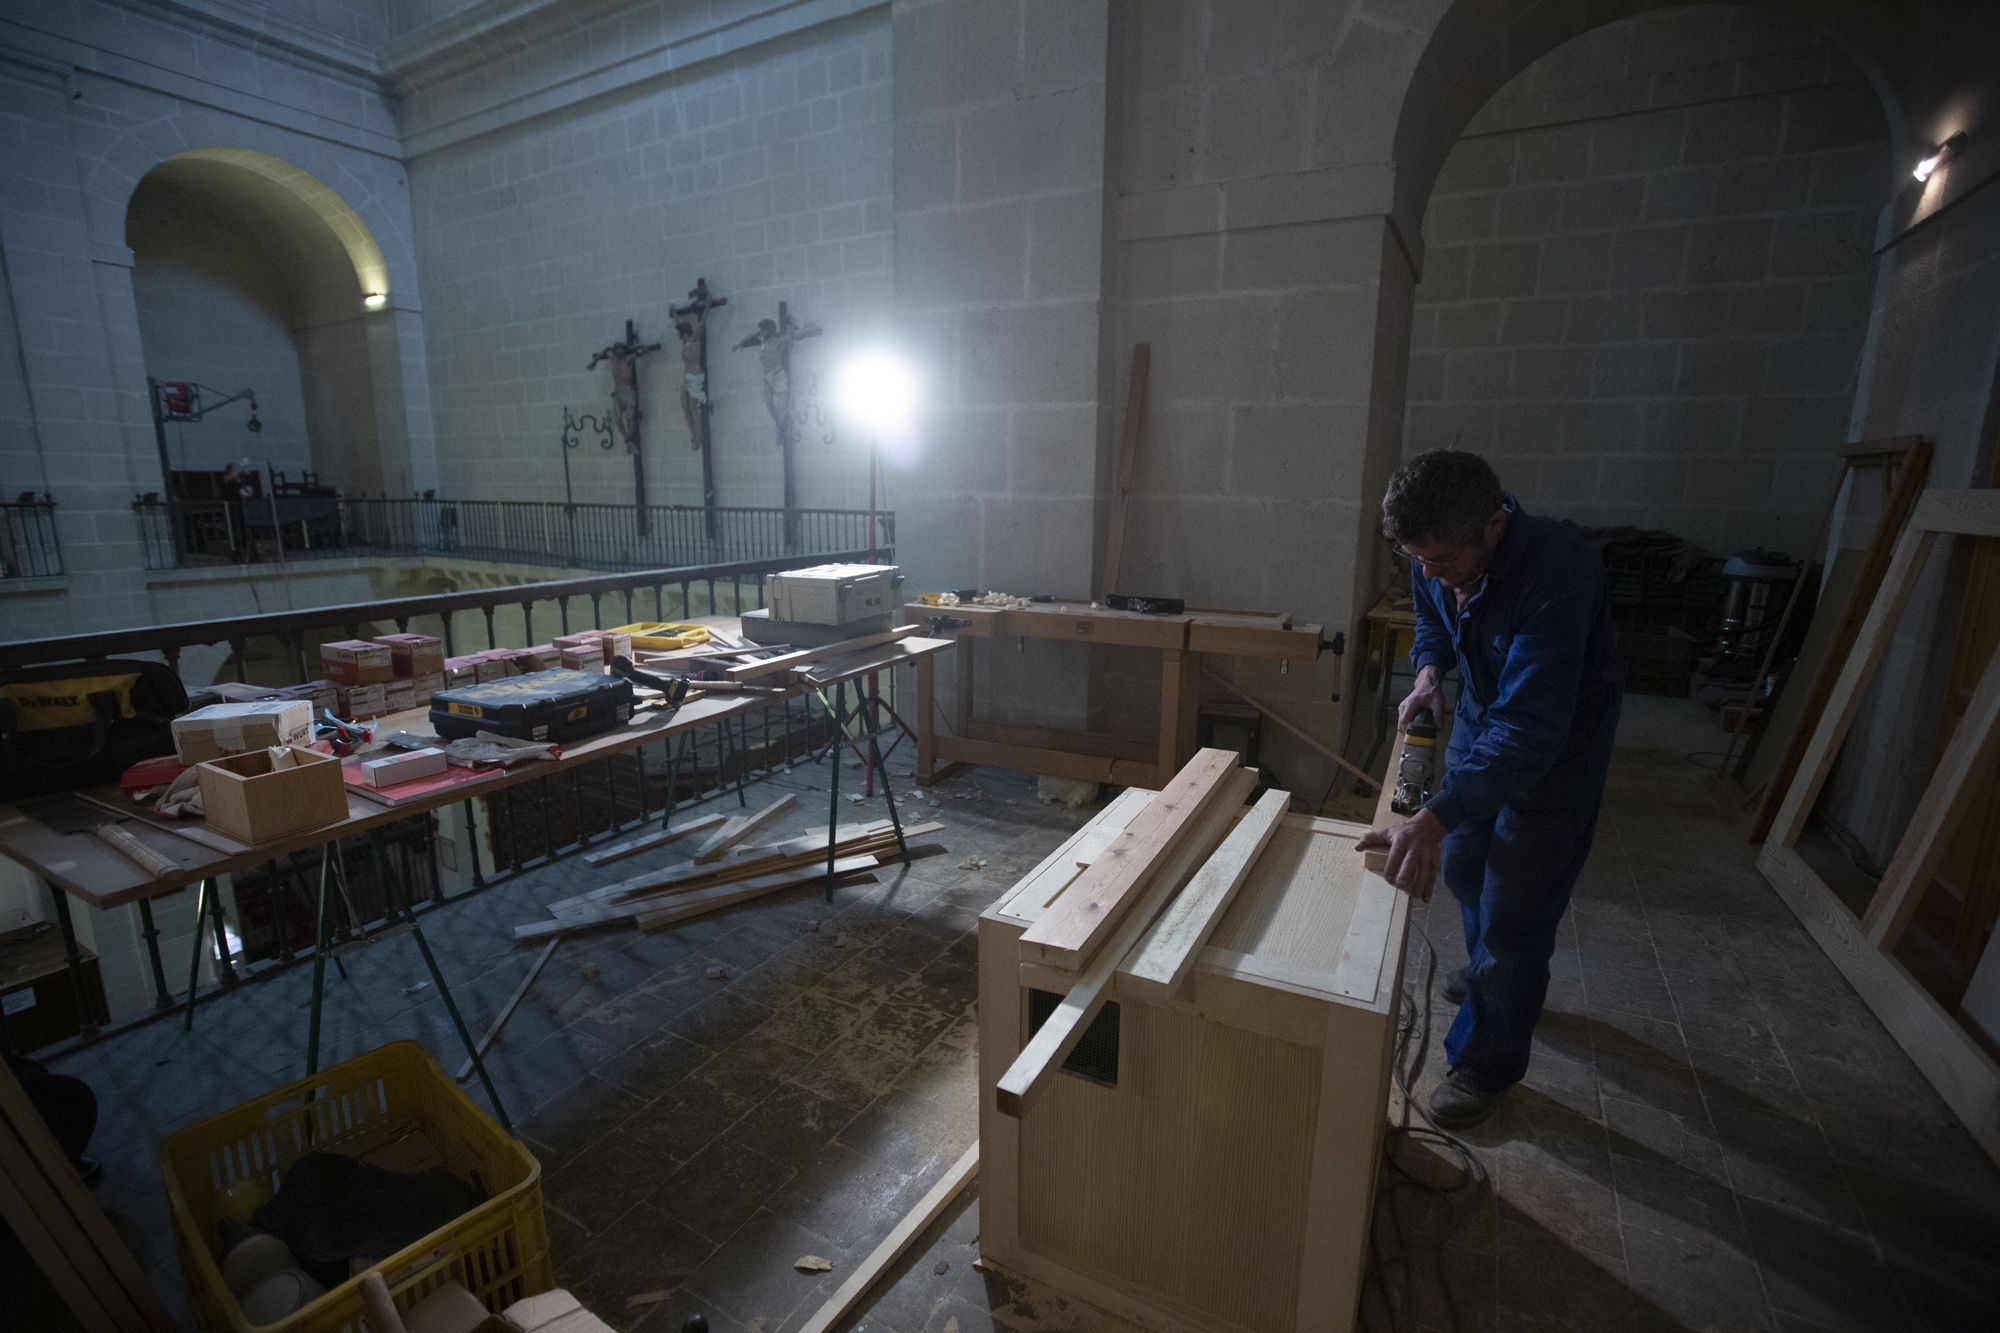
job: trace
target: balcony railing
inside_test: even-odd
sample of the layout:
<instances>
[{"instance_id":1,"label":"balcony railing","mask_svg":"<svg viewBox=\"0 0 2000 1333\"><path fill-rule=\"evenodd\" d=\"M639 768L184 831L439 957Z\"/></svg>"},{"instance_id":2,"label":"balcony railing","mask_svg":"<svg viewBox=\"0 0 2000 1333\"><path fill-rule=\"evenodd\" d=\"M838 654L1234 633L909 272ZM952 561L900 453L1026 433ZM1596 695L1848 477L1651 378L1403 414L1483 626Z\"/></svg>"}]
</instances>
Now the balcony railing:
<instances>
[{"instance_id":1,"label":"balcony railing","mask_svg":"<svg viewBox=\"0 0 2000 1333\"><path fill-rule=\"evenodd\" d=\"M0 579L49 577L62 574L63 568L54 519L55 503L45 498L39 501L28 499L0 504Z\"/></svg>"},{"instance_id":2,"label":"balcony railing","mask_svg":"<svg viewBox=\"0 0 2000 1333\"><path fill-rule=\"evenodd\" d=\"M866 510L795 509L757 507L648 506L517 501L279 496L233 501L135 500L147 569L160 570L234 563L264 563L357 555L438 556L598 569L643 569L821 554L894 545L894 515L878 512L872 540Z\"/></svg>"}]
</instances>

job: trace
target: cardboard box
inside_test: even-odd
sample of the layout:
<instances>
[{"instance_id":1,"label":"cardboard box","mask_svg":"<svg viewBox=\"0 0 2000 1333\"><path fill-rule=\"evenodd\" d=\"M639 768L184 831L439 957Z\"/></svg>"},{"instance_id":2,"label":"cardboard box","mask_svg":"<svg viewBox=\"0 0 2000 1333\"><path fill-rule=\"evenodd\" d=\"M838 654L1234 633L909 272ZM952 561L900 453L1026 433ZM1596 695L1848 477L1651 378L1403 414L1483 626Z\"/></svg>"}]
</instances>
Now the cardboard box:
<instances>
[{"instance_id":1,"label":"cardboard box","mask_svg":"<svg viewBox=\"0 0 2000 1333\"><path fill-rule=\"evenodd\" d=\"M384 692L384 706L386 711L393 712L409 710L416 706L415 692L413 682L408 679L396 679L381 687Z\"/></svg>"},{"instance_id":2,"label":"cardboard box","mask_svg":"<svg viewBox=\"0 0 2000 1333\"><path fill-rule=\"evenodd\" d=\"M433 694L445 688L445 675L441 672L434 672L412 677L412 685L417 705L427 704ZM467 672L466 683L473 683L473 673Z\"/></svg>"},{"instance_id":3,"label":"cardboard box","mask_svg":"<svg viewBox=\"0 0 2000 1333\"><path fill-rule=\"evenodd\" d=\"M328 642L320 646L324 677L338 687L384 683L394 678L390 647L383 644L360 640Z\"/></svg>"},{"instance_id":4,"label":"cardboard box","mask_svg":"<svg viewBox=\"0 0 2000 1333\"><path fill-rule=\"evenodd\" d=\"M606 666L601 646L597 641L593 640L577 645L565 645L560 650L558 668L604 673Z\"/></svg>"},{"instance_id":5,"label":"cardboard box","mask_svg":"<svg viewBox=\"0 0 2000 1333\"><path fill-rule=\"evenodd\" d=\"M191 764L269 746L305 744L311 741L314 715L310 703L302 700L273 700L267 701L217 704L175 718L171 725L176 755L182 763Z\"/></svg>"},{"instance_id":6,"label":"cardboard box","mask_svg":"<svg viewBox=\"0 0 2000 1333\"><path fill-rule=\"evenodd\" d=\"M390 648L392 671L397 678L413 678L442 671L445 659L442 640L436 636L408 633L377 636L374 642Z\"/></svg>"},{"instance_id":7,"label":"cardboard box","mask_svg":"<svg viewBox=\"0 0 2000 1333\"><path fill-rule=\"evenodd\" d=\"M444 771L448 762L444 751L435 747L427 747L419 750L388 753L359 763L363 779L371 786L380 788L435 775Z\"/></svg>"},{"instance_id":8,"label":"cardboard box","mask_svg":"<svg viewBox=\"0 0 2000 1333\"><path fill-rule=\"evenodd\" d=\"M371 684L366 686L341 687L337 689L336 714L344 720L366 720L382 716L388 711L385 685Z\"/></svg>"},{"instance_id":9,"label":"cardboard box","mask_svg":"<svg viewBox=\"0 0 2000 1333\"><path fill-rule=\"evenodd\" d=\"M339 762L330 756L300 747L288 747L295 766L274 770L271 749L260 749L203 763L196 767L207 822L216 829L245 842L257 843L346 818L348 800Z\"/></svg>"},{"instance_id":10,"label":"cardboard box","mask_svg":"<svg viewBox=\"0 0 2000 1333\"><path fill-rule=\"evenodd\" d=\"M282 697L305 700L310 703L316 714L323 710L334 710L338 704L337 687L331 682L321 679L286 688L282 693Z\"/></svg>"},{"instance_id":11,"label":"cardboard box","mask_svg":"<svg viewBox=\"0 0 2000 1333\"><path fill-rule=\"evenodd\" d=\"M552 644L541 644L517 651L515 659L521 674L536 671L557 669L560 651Z\"/></svg>"},{"instance_id":12,"label":"cardboard box","mask_svg":"<svg viewBox=\"0 0 2000 1333\"><path fill-rule=\"evenodd\" d=\"M80 946L76 981L73 985L61 934L53 924L37 923L0 935L0 1020L10 1041L26 1052L78 1035L87 1020L93 1027L108 1021L99 965L95 954Z\"/></svg>"},{"instance_id":13,"label":"cardboard box","mask_svg":"<svg viewBox=\"0 0 2000 1333\"><path fill-rule=\"evenodd\" d=\"M226 702L232 703L261 701L291 697L283 687L271 687L233 682L219 681L201 688L217 695Z\"/></svg>"},{"instance_id":14,"label":"cardboard box","mask_svg":"<svg viewBox=\"0 0 2000 1333\"><path fill-rule=\"evenodd\" d=\"M608 665L614 656L623 656L630 660L633 652L632 636L628 633L614 630L599 630L592 633L603 642L605 660Z\"/></svg>"},{"instance_id":15,"label":"cardboard box","mask_svg":"<svg viewBox=\"0 0 2000 1333\"><path fill-rule=\"evenodd\" d=\"M443 675L447 687L472 684L479 680L478 669L481 659L481 654L471 654L446 659Z\"/></svg>"}]
</instances>

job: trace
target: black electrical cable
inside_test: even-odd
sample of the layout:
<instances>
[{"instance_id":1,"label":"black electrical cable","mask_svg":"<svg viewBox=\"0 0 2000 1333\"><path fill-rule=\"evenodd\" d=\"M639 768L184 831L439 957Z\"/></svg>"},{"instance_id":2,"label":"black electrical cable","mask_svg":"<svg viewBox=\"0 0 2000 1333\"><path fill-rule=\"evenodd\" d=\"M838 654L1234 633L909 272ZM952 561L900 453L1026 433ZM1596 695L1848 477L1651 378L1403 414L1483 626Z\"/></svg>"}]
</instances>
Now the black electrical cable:
<instances>
[{"instance_id":1,"label":"black electrical cable","mask_svg":"<svg viewBox=\"0 0 2000 1333\"><path fill-rule=\"evenodd\" d=\"M1437 1253L1489 1184L1486 1170L1471 1147L1438 1125L1413 1095L1427 1057L1437 953L1427 931L1420 928L1426 958L1420 992L1405 984L1392 1063L1392 1077L1402 1097L1401 1123L1390 1126L1383 1138L1383 1165L1386 1169L1378 1184L1378 1195L1388 1205L1370 1231L1369 1262L1364 1278L1361 1324L1373 1328L1366 1296L1373 1289L1394 1333L1416 1324L1416 1256ZM1450 1184L1438 1184L1419 1175L1399 1160L1399 1153L1417 1146L1439 1149L1457 1164ZM1445 1203L1444 1224L1427 1233L1412 1233L1398 1204L1406 1193ZM1438 1265L1439 1284L1451 1330L1465 1328L1446 1271ZM1396 1267L1401 1266L1404 1294L1401 1318L1388 1292ZM1397 1252L1385 1253L1382 1222L1391 1224ZM1425 1123L1411 1124L1412 1109Z\"/></svg>"}]
</instances>

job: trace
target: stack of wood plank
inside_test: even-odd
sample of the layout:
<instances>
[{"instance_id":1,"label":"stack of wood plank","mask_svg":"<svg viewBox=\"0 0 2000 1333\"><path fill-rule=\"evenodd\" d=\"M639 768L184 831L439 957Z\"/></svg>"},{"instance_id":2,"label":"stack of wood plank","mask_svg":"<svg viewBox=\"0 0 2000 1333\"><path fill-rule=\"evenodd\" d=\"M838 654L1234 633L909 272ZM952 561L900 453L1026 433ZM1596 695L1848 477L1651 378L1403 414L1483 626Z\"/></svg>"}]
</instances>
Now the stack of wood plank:
<instances>
[{"instance_id":1,"label":"stack of wood plank","mask_svg":"<svg viewBox=\"0 0 2000 1333\"><path fill-rule=\"evenodd\" d=\"M1003 1113L1019 1117L1047 1078L1073 1050L1104 1003L1114 978L1165 998L1178 990L1288 809L1289 793L1268 790L1246 814L1241 807L1256 784L1256 772L1239 768L1231 751L1204 749L1179 772L1105 850L1075 876L1020 939L1021 960L1075 975L1063 999L1000 1079L996 1103Z\"/></svg>"},{"instance_id":2,"label":"stack of wood plank","mask_svg":"<svg viewBox=\"0 0 2000 1333\"><path fill-rule=\"evenodd\" d=\"M825 877L828 866L828 833L819 831L776 842L752 845L742 840L791 807L795 797L787 795L760 810L732 818L711 816L593 853L586 860L600 866L705 831L709 836L694 851L691 861L637 875L549 905L551 919L517 925L514 934L519 941L540 940L565 932L630 921L644 932ZM833 875L849 883L899 854L894 826L887 820L841 826L833 832ZM942 823L930 822L904 827L904 843L942 829Z\"/></svg>"}]
</instances>

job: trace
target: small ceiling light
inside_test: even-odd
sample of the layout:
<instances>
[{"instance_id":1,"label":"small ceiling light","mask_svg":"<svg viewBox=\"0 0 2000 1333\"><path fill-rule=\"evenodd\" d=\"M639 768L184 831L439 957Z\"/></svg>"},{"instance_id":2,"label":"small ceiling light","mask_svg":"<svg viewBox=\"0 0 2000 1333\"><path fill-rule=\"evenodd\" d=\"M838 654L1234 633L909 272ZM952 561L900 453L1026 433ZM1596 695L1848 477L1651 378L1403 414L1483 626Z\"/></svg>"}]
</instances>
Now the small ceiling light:
<instances>
[{"instance_id":1,"label":"small ceiling light","mask_svg":"<svg viewBox=\"0 0 2000 1333\"><path fill-rule=\"evenodd\" d=\"M372 311L382 309L386 304L387 298L385 293L377 292L364 293L363 303L365 308Z\"/></svg>"},{"instance_id":2,"label":"small ceiling light","mask_svg":"<svg viewBox=\"0 0 2000 1333\"><path fill-rule=\"evenodd\" d=\"M1917 163L1912 172L1914 179L1920 182L1927 182L1937 169L1952 158L1965 144L1967 137L1963 130L1952 134L1939 144L1934 152Z\"/></svg>"}]
</instances>

